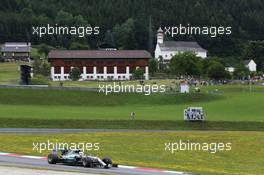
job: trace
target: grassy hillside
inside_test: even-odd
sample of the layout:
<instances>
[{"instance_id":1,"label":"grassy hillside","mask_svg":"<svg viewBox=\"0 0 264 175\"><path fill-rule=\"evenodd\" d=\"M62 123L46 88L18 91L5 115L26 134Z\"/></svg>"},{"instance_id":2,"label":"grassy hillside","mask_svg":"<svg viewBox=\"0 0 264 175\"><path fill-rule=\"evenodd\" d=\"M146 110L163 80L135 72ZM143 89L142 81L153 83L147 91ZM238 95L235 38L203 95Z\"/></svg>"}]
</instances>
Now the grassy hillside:
<instances>
[{"instance_id":1,"label":"grassy hillside","mask_svg":"<svg viewBox=\"0 0 264 175\"><path fill-rule=\"evenodd\" d=\"M19 64L15 63L0 63L0 85L3 84L18 84L19 82L19 73L20 67L19 69Z\"/></svg>"},{"instance_id":2,"label":"grassy hillside","mask_svg":"<svg viewBox=\"0 0 264 175\"><path fill-rule=\"evenodd\" d=\"M74 126L79 128L86 127L101 128L99 127L115 128L168 129L182 128L186 128L185 124L177 121L182 121L184 109L191 106L200 106L204 108L206 119L212 122L218 121L218 123L207 124L206 129L219 128L232 129L232 125L223 122L244 122L243 124L237 123L235 128L246 128L243 130L250 130L263 127L262 123L255 124L251 126L247 121L256 122L264 122L263 110L264 87L254 85L250 94L248 85L226 85L224 86L210 86L201 88L201 94L177 94L173 93L167 94L154 94L147 96L140 94L112 94L106 95L102 93L87 91L63 90L55 90L45 89L41 90L27 89L0 89L0 117L2 120L1 127L70 127ZM0 84L17 84L19 75L18 68L20 64L12 63L0 63ZM110 82L72 82L64 82L64 86L98 87L99 84L106 84ZM145 82L151 85L154 81L158 84L164 84L168 86L175 85L175 80L154 80ZM136 114L136 121L141 123L130 123L130 114L133 110ZM138 84L138 81L128 81L123 83ZM157 127L159 121L163 123L162 127ZM69 119L68 126L63 122ZM52 86L59 84L53 81ZM196 128L196 126L188 127L191 129Z\"/></svg>"},{"instance_id":3,"label":"grassy hillside","mask_svg":"<svg viewBox=\"0 0 264 175\"><path fill-rule=\"evenodd\" d=\"M68 106L105 107L134 105L139 106L172 105L189 104L199 102L207 102L216 100L224 98L223 96L210 94L159 94L144 95L139 93L138 94L126 93L114 93L107 95L100 93L96 91L89 91L67 90L55 90L45 89L41 90L37 89L17 89L0 89L0 97L4 100L0 100L0 104L9 105L48 105L52 106L56 105L63 106Z\"/></svg>"},{"instance_id":4,"label":"grassy hillside","mask_svg":"<svg viewBox=\"0 0 264 175\"><path fill-rule=\"evenodd\" d=\"M205 113L208 120L215 121L263 121L263 114L262 110L263 106L261 102L264 97L264 88L260 87L256 87L252 93L247 92L246 88L242 88L230 86L220 86L203 89L204 93L198 94L158 94L147 96L140 94L115 94L105 95L101 93L90 91L53 90L12 89L0 89L0 100L1 118L24 118L47 119L96 119L119 120L129 119L130 112L135 111L137 116L137 120L181 120L183 117L183 109L189 106L200 106L204 107ZM222 93L215 94L207 93L216 88Z\"/></svg>"},{"instance_id":5,"label":"grassy hillside","mask_svg":"<svg viewBox=\"0 0 264 175\"><path fill-rule=\"evenodd\" d=\"M132 128L151 129L151 124L153 129L173 129L172 125L184 128L186 124L180 123L172 123L183 120L183 109L192 106L200 106L204 108L205 114L207 121L215 122L216 121L221 122L214 126L204 126L211 128L233 128L228 124L220 123L225 121L230 122L244 122L244 124L239 123L235 124L241 129L245 123L245 131L250 124L245 121L261 122L250 127L259 131L259 127L264 129L262 124L264 118L262 108L263 108L264 88L262 87L254 86L252 92L250 93L247 86L217 86L215 87L204 87L201 94L158 94L147 96L140 94L115 94L105 95L101 93L90 91L57 90L7 89L0 89L0 117L2 120L2 127L35 127L77 127L98 128L102 127L113 128ZM133 110L136 114L136 122L142 123L127 123ZM164 122L164 126L155 127L160 124L158 121ZM68 121L69 126L65 124L65 120ZM217 93L213 93L217 87ZM196 128L193 125L190 129Z\"/></svg>"}]
</instances>

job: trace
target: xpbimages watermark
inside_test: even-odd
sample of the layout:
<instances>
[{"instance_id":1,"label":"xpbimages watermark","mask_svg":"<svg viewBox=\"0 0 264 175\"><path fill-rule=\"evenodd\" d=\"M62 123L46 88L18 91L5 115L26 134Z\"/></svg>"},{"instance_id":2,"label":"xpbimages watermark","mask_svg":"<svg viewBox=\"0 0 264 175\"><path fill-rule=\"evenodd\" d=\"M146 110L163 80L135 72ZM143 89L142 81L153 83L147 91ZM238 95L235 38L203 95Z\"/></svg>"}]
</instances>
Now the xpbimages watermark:
<instances>
[{"instance_id":1,"label":"xpbimages watermark","mask_svg":"<svg viewBox=\"0 0 264 175\"><path fill-rule=\"evenodd\" d=\"M174 37L178 35L208 35L213 38L218 36L221 35L231 35L232 33L232 27L230 26L217 26L219 27L213 26L201 26L203 27L197 26L192 26L189 24L185 25L179 24L179 26L165 26L164 29L164 34L169 36Z\"/></svg>"},{"instance_id":2,"label":"xpbimages watermark","mask_svg":"<svg viewBox=\"0 0 264 175\"><path fill-rule=\"evenodd\" d=\"M33 146L32 149L34 151L41 153L44 151L51 151L55 149L58 150L66 149L68 150L72 150L79 149L83 151L81 152L88 151L98 151L100 148L100 143L82 142L74 143L76 142L59 142L55 141L55 142L48 140L44 142L33 142L32 145Z\"/></svg>"},{"instance_id":3,"label":"xpbimages watermark","mask_svg":"<svg viewBox=\"0 0 264 175\"><path fill-rule=\"evenodd\" d=\"M114 82L113 84L101 85L99 85L99 89L98 92L101 93L105 93L105 95L108 95L110 93L142 93L145 95L149 95L152 93L164 93L166 90L166 86L164 85L159 85L155 84L151 85L143 85L137 84L139 85L124 84L123 82L121 83L116 83Z\"/></svg>"},{"instance_id":4,"label":"xpbimages watermark","mask_svg":"<svg viewBox=\"0 0 264 175\"><path fill-rule=\"evenodd\" d=\"M198 142L191 142L190 140L184 141L180 140L177 142L169 142L164 144L165 147L165 151L167 151L173 154L174 153L178 151L201 151L208 152L214 154L218 152L225 151L231 151L232 147L232 143L228 142L229 143L217 142L213 142L209 143L205 142L200 143Z\"/></svg>"},{"instance_id":5,"label":"xpbimages watermark","mask_svg":"<svg viewBox=\"0 0 264 175\"><path fill-rule=\"evenodd\" d=\"M32 34L41 37L47 35L74 35L79 37L82 38L86 36L93 35L99 35L100 31L100 28L97 26L91 27L93 26L58 26L57 24L53 25L47 24L47 26L33 26L32 29Z\"/></svg>"}]
</instances>

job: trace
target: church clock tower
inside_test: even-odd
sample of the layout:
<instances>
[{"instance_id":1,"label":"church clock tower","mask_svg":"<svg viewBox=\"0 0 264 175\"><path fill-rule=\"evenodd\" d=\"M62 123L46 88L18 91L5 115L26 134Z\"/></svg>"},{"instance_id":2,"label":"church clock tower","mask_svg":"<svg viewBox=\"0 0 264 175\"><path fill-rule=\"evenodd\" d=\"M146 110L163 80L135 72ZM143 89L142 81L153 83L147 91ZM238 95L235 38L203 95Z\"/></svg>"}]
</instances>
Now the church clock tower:
<instances>
[{"instance_id":1,"label":"church clock tower","mask_svg":"<svg viewBox=\"0 0 264 175\"><path fill-rule=\"evenodd\" d=\"M160 27L157 32L157 43L162 44L163 44L164 36L163 30L160 28L162 27Z\"/></svg>"}]
</instances>

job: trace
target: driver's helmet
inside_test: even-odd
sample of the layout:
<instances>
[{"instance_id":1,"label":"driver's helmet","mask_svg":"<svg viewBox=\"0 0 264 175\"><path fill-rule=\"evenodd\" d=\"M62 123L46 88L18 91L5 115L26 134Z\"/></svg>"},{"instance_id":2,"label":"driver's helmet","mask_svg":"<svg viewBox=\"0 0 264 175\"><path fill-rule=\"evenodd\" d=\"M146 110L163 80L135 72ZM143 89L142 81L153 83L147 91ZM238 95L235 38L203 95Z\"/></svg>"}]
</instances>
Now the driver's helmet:
<instances>
[{"instance_id":1,"label":"driver's helmet","mask_svg":"<svg viewBox=\"0 0 264 175\"><path fill-rule=\"evenodd\" d=\"M66 154L68 152L67 148L65 148L61 150L62 155Z\"/></svg>"}]
</instances>

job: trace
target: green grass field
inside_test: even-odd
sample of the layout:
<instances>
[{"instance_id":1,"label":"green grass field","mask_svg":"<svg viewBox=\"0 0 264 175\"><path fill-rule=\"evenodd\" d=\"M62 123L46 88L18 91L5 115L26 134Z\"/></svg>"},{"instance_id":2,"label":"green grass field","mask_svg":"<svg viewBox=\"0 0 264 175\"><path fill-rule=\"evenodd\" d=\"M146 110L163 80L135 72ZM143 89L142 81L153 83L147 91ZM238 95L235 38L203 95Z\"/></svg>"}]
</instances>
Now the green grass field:
<instances>
[{"instance_id":1,"label":"green grass field","mask_svg":"<svg viewBox=\"0 0 264 175\"><path fill-rule=\"evenodd\" d=\"M9 63L0 63L0 85L3 84L18 84L19 82L19 64Z\"/></svg>"},{"instance_id":2,"label":"green grass field","mask_svg":"<svg viewBox=\"0 0 264 175\"><path fill-rule=\"evenodd\" d=\"M124 93L107 95L93 91L34 89L6 88L0 88L0 127L39 128L79 128L124 129L169 130L181 130L177 132L122 132L75 134L33 134L0 134L0 151L24 154L47 155L47 151L40 154L32 150L32 142L44 142L48 140L55 142L100 142L101 148L99 152L93 152L94 155L109 156L121 164L186 171L208 175L259 175L263 174L264 154L263 146L264 133L259 131L264 131L264 117L263 108L264 86L253 85L250 93L248 85L223 85L221 86L213 86L201 87L201 93L180 94L178 93L154 94L147 96L140 94ZM201 151L179 151L173 154L164 151L164 143L176 142L180 140L203 143L228 142L232 142L232 150L214 154ZM0 84L17 84L19 73L12 63L5 63L0 65ZM207 121L202 123L183 121L183 109L192 106L199 106L203 107ZM98 87L99 83L104 84L109 82L69 82L64 82L64 86L89 87ZM156 83L170 86L175 85L175 80L163 80ZM136 114L136 118L133 122L129 116L133 110ZM124 82L130 84L138 84L138 81ZM51 86L58 86L58 82L52 82ZM145 82L151 85L155 80ZM205 130L203 131L189 131L191 130Z\"/></svg>"},{"instance_id":3,"label":"green grass field","mask_svg":"<svg viewBox=\"0 0 264 175\"><path fill-rule=\"evenodd\" d=\"M63 126L67 128L67 126L61 124L64 120L73 121L69 127L93 127L86 122L92 121L94 128L104 127L109 122L109 128L118 127L114 125L120 125L119 128L134 128L138 123L133 126L133 122L129 121L131 110L136 112L136 122L142 121L145 125L146 129L151 129L151 124L158 125L159 121L166 123L159 129L165 129L168 125L167 129L176 129L169 126L171 122L177 122L178 129L182 129L186 126L179 123L183 118L183 109L192 106L200 106L204 108L207 121L211 122L218 122L215 127L223 128L224 122L239 122L235 125L243 124L251 125L246 122L259 122L258 126L255 126L257 130L263 130L263 115L262 108L264 107L262 102L264 97L264 88L255 86L250 94L247 86L236 86L219 86L215 87L211 86L203 89L201 94L155 94L148 96L141 94L134 94L130 93L122 94L113 94L107 95L92 91L56 90L20 89L16 88L10 89L0 89L0 117L3 121L1 127L17 126L11 121L22 121L16 125L25 127L31 123L36 123L35 127L45 127L56 126L57 122L58 127ZM217 94L207 93L217 88L220 93ZM152 126L158 130L159 127ZM97 124L93 123L97 120ZM117 121L117 124L112 123Z\"/></svg>"},{"instance_id":4,"label":"green grass field","mask_svg":"<svg viewBox=\"0 0 264 175\"><path fill-rule=\"evenodd\" d=\"M19 89L0 89L0 104L1 112L0 117L14 118L59 119L92 119L115 120L128 120L131 111L135 111L137 115L137 120L181 120L183 117L183 109L189 106L203 106L207 117L208 121L263 121L263 114L262 110L263 105L262 101L264 97L264 88L261 87L255 88L254 92L250 93L238 88L222 86L223 87L216 87L224 93L220 94L210 94L206 93L196 94L155 94L148 96L141 94L111 94L106 96L105 94L92 91L53 90Z\"/></svg>"},{"instance_id":5,"label":"green grass field","mask_svg":"<svg viewBox=\"0 0 264 175\"><path fill-rule=\"evenodd\" d=\"M252 88L252 92L249 92L249 85L224 85L222 86L215 86L201 87L201 94L179 94L173 93L145 95L128 93L114 94L107 95L92 91L64 90L57 90L45 89L41 90L33 89L20 89L16 88L10 89L0 89L0 117L2 121L0 126L5 127L32 127L33 123L35 127L74 127L78 128L89 127L99 128L101 127L112 128L171 129L182 129L184 128L193 129L197 128L202 129L206 128L211 129L215 128L232 130L232 124L241 130L243 127L247 130L263 130L264 115L262 110L264 106L263 102L264 96L264 87L255 85ZM202 124L186 124L182 122L184 109L191 106L200 106L204 108L205 115L208 122L202 127L198 127ZM14 63L0 63L0 84L17 84L18 70L18 64ZM64 82L64 86L96 87L100 84L105 84L110 82L69 82ZM154 81L158 84L164 84L168 86L175 85L176 80L154 80L145 82L151 85ZM133 110L136 114L136 122L130 122L130 114ZM138 81L127 81L126 84L138 84ZM64 124L65 120L70 121L68 126ZM51 86L56 86L59 82L53 82ZM163 122L163 126L157 127L159 122ZM217 88L218 93L214 93Z\"/></svg>"},{"instance_id":6,"label":"green grass field","mask_svg":"<svg viewBox=\"0 0 264 175\"><path fill-rule=\"evenodd\" d=\"M83 142L90 143L100 142L100 151L85 152L95 155L104 156L108 156L120 164L167 169L197 173L207 175L262 175L264 171L263 163L264 165L264 151L263 147L264 141L264 132L216 132L212 131L208 132L173 132L151 133L136 132L128 133L117 132L111 133L98 133L76 134L52 134L44 135L18 134L14 135L10 134L0 134L0 151L32 155L41 155L45 156L49 153L46 151L40 153L35 150L33 152L33 143L40 143L49 141L55 143L66 143L79 143ZM232 149L229 151L218 151L214 154L207 151L176 151L173 153L165 150L165 143L171 142L173 143L181 141L189 141L195 143L226 143L230 142Z\"/></svg>"}]
</instances>

